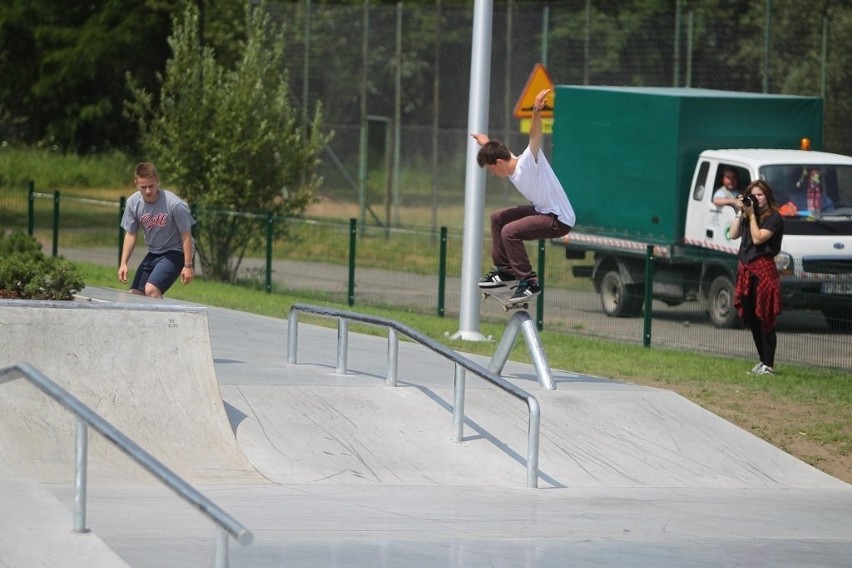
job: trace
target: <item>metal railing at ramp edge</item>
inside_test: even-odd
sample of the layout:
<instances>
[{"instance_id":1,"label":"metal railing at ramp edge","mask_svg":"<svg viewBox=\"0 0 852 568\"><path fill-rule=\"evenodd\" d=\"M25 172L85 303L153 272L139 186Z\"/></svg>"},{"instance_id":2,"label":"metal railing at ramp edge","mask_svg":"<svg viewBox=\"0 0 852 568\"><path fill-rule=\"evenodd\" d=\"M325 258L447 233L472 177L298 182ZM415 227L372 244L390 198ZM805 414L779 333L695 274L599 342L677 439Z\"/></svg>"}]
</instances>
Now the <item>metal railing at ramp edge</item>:
<instances>
[{"instance_id":1,"label":"metal railing at ramp edge","mask_svg":"<svg viewBox=\"0 0 852 568\"><path fill-rule=\"evenodd\" d=\"M22 377L76 417L75 485L74 508L74 532L86 533L87 458L88 446L88 427L90 426L170 489L217 525L215 568L226 568L228 564L228 535L232 536L242 545L252 544L253 535L247 528L116 428L70 393L28 363L21 363L0 368L0 385Z\"/></svg>"},{"instance_id":2,"label":"metal railing at ramp edge","mask_svg":"<svg viewBox=\"0 0 852 568\"><path fill-rule=\"evenodd\" d=\"M398 358L398 334L402 334L454 363L455 367L453 416L454 428L454 441L461 442L463 437L465 382L465 370L471 372L525 403L529 409L527 467L527 487L537 488L540 429L540 405L534 396L487 369L440 343L399 322L375 316L336 309L304 304L292 304L288 318L288 340L287 361L291 364L297 364L298 336L298 313L303 312L317 316L338 318L337 373L346 374L348 354L348 320L388 328L388 346L386 382L388 386L397 386Z\"/></svg>"}]
</instances>

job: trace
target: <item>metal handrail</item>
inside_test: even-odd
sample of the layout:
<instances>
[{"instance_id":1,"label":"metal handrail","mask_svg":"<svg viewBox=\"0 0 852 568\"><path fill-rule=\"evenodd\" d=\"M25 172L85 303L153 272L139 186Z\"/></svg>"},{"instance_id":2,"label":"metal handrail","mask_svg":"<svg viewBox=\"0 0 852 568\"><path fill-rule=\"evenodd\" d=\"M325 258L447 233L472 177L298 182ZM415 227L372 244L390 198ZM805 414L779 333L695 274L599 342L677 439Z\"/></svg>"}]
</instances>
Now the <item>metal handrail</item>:
<instances>
[{"instance_id":1,"label":"metal handrail","mask_svg":"<svg viewBox=\"0 0 852 568\"><path fill-rule=\"evenodd\" d=\"M228 566L228 534L242 545L249 545L253 540L253 534L242 524L197 490L136 443L71 394L30 364L22 362L18 364L0 368L0 385L22 377L28 381L76 417L75 488L74 511L74 531L80 533L86 533L86 500L88 427L91 427L161 482L215 523L218 529L216 547L215 568L224 568Z\"/></svg>"},{"instance_id":2,"label":"metal handrail","mask_svg":"<svg viewBox=\"0 0 852 568\"><path fill-rule=\"evenodd\" d=\"M381 317L318 306L303 304L293 304L290 309L288 319L288 363L297 364L298 334L298 316L299 312L338 319L337 372L345 375L348 355L348 320L389 328L386 384L390 386L397 386L398 356L398 332L455 363L454 400L454 419L455 441L461 442L463 437L465 378L465 370L469 371L491 383L525 403L529 411L527 470L527 487L536 488L538 484L538 468L540 425L540 405L534 396L487 369L440 343L401 323Z\"/></svg>"}]
</instances>

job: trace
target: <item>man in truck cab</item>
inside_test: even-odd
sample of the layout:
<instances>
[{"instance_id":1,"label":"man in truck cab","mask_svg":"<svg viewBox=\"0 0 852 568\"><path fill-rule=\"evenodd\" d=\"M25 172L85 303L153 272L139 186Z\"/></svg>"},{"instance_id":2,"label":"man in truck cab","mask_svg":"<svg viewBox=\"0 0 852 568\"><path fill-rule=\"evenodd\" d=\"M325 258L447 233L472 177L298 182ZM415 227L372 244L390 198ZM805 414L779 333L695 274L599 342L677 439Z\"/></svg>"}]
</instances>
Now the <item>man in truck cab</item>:
<instances>
[{"instance_id":1,"label":"man in truck cab","mask_svg":"<svg viewBox=\"0 0 852 568\"><path fill-rule=\"evenodd\" d=\"M532 112L528 146L520 156L515 156L501 141L490 139L486 134L470 134L481 147L477 156L477 163L496 176L508 178L523 196L529 201L528 205L513 206L498 210L491 215L492 258L494 269L479 280L478 286L482 289L503 287L517 281L513 287L515 291L508 301L512 303L523 302L541 292L538 276L533 270L523 241L563 237L570 232L576 220L574 211L561 184L541 149L542 140L541 113L550 89L543 89L536 97Z\"/></svg>"},{"instance_id":2,"label":"man in truck cab","mask_svg":"<svg viewBox=\"0 0 852 568\"><path fill-rule=\"evenodd\" d=\"M737 172L735 169L729 167L724 169L723 175L722 184L713 194L713 204L719 207L728 206L736 208L737 198L739 195L739 180Z\"/></svg>"}]
</instances>

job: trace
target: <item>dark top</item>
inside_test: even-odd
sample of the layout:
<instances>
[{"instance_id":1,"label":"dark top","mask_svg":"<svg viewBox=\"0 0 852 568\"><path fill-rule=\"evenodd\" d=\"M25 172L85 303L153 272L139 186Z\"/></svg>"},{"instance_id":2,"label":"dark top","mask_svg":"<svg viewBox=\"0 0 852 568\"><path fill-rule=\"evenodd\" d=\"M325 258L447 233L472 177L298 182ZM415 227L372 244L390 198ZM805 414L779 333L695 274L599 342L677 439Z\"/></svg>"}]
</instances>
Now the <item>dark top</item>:
<instances>
[{"instance_id":1,"label":"dark top","mask_svg":"<svg viewBox=\"0 0 852 568\"><path fill-rule=\"evenodd\" d=\"M784 224L782 216L775 210L764 222L758 221L758 226L762 229L773 230L773 236L767 241L760 245L755 245L752 239L749 223L744 227L738 257L740 261L746 264L762 256L773 258L780 252L784 229Z\"/></svg>"}]
</instances>

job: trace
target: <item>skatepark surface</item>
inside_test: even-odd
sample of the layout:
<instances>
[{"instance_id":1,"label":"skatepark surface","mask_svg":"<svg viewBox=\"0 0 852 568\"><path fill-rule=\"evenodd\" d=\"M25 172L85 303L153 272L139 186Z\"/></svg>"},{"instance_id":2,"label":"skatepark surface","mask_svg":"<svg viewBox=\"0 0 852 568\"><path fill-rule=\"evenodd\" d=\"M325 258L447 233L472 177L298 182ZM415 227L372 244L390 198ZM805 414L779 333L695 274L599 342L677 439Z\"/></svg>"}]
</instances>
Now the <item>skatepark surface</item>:
<instances>
[{"instance_id":1,"label":"skatepark surface","mask_svg":"<svg viewBox=\"0 0 852 568\"><path fill-rule=\"evenodd\" d=\"M542 410L538 489L526 488L527 406L478 377L467 375L463 441L453 442L454 363L413 342L399 341L398 387L386 384L388 338L349 333L347 373L336 372L337 329L300 322L297 364L287 363L288 321L171 301L153 301L106 289L85 289L77 303L0 302L0 367L28 362L77 397L250 529L255 539L249 546L230 543L230 567L365 567L760 566L849 566L852 558L852 487L798 460L673 393L553 368L556 391L540 388L533 366L509 361L501 376L535 396ZM215 525L109 444L90 434L87 534L72 533L74 419L22 379L0 385L0 568L43 566L187 567L214 564ZM487 368L488 357L468 356Z\"/></svg>"}]
</instances>

